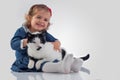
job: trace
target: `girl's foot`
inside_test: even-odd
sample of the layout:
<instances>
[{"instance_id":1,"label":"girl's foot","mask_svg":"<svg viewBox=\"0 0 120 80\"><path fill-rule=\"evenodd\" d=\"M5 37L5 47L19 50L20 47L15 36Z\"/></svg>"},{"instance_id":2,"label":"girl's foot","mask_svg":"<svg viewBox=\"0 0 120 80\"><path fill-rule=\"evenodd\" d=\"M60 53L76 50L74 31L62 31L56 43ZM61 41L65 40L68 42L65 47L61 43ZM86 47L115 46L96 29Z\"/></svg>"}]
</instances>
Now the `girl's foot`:
<instances>
[{"instance_id":1,"label":"girl's foot","mask_svg":"<svg viewBox=\"0 0 120 80\"><path fill-rule=\"evenodd\" d=\"M78 58L74 58L73 61L72 65L71 66L71 71L75 72L79 72L82 66L83 62L83 60Z\"/></svg>"},{"instance_id":2,"label":"girl's foot","mask_svg":"<svg viewBox=\"0 0 120 80\"><path fill-rule=\"evenodd\" d=\"M72 58L73 60L73 55L71 54L67 54L61 63L62 69L63 69L62 72L65 73L70 73L71 69L71 66L73 62Z\"/></svg>"}]
</instances>

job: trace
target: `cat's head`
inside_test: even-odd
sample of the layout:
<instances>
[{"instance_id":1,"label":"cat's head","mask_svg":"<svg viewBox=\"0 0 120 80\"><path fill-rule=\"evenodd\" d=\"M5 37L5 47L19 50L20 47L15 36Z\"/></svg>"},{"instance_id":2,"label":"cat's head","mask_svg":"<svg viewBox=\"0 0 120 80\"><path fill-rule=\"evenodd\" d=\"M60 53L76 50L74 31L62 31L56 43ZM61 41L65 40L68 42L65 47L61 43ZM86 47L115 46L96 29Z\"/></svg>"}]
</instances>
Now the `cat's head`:
<instances>
[{"instance_id":1,"label":"cat's head","mask_svg":"<svg viewBox=\"0 0 120 80\"><path fill-rule=\"evenodd\" d=\"M28 37L28 45L27 43L28 47L30 47L36 50L40 50L45 43L46 41L45 32L39 32L29 33L30 32L27 33Z\"/></svg>"}]
</instances>

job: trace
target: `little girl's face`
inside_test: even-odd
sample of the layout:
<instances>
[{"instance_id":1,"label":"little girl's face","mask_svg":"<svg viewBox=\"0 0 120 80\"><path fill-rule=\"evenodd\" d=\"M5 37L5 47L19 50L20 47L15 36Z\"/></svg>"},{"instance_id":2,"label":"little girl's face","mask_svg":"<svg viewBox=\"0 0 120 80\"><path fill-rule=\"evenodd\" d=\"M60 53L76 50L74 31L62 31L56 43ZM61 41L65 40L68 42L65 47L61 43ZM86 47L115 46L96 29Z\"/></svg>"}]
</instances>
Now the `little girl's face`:
<instances>
[{"instance_id":1,"label":"little girl's face","mask_svg":"<svg viewBox=\"0 0 120 80\"><path fill-rule=\"evenodd\" d=\"M49 11L41 10L39 12L38 10L34 16L32 16L31 21L31 27L30 28L31 32L40 31L46 29L47 29L49 21L50 21L50 18L51 16Z\"/></svg>"}]
</instances>

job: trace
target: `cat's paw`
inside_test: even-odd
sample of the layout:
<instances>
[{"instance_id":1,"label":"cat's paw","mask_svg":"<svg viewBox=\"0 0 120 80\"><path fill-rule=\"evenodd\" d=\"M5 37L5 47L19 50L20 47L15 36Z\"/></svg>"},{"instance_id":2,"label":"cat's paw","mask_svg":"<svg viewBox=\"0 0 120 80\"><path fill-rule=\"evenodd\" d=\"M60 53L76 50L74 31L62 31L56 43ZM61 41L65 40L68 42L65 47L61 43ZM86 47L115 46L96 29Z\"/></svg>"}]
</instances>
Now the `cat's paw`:
<instances>
[{"instance_id":1,"label":"cat's paw","mask_svg":"<svg viewBox=\"0 0 120 80\"><path fill-rule=\"evenodd\" d=\"M40 66L42 62L41 60L40 60L36 62L35 66L38 71L40 68Z\"/></svg>"},{"instance_id":2,"label":"cat's paw","mask_svg":"<svg viewBox=\"0 0 120 80\"><path fill-rule=\"evenodd\" d=\"M28 66L29 69L32 69L34 66L34 61L32 60L30 60Z\"/></svg>"}]
</instances>

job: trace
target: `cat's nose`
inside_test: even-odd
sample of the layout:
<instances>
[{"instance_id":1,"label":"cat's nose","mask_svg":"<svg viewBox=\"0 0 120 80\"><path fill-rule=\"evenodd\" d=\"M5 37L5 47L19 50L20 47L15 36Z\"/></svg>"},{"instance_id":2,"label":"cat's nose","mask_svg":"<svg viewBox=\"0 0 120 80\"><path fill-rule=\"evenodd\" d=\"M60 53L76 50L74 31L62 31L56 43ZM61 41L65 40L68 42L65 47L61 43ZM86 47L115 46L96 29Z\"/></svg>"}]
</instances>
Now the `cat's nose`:
<instances>
[{"instance_id":1,"label":"cat's nose","mask_svg":"<svg viewBox=\"0 0 120 80\"><path fill-rule=\"evenodd\" d=\"M36 49L39 50L43 47L40 46Z\"/></svg>"}]
</instances>

